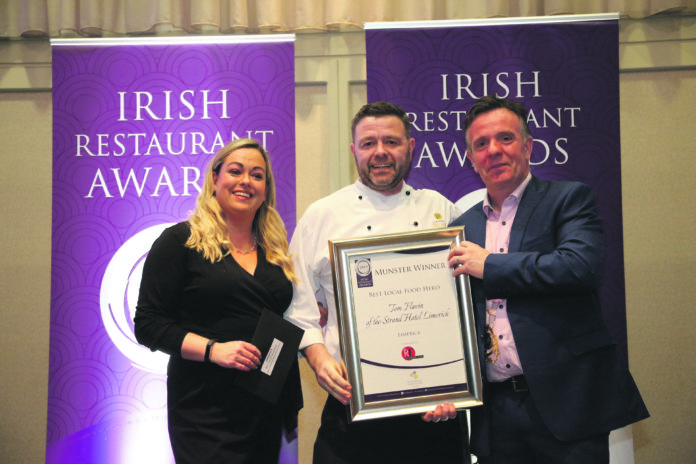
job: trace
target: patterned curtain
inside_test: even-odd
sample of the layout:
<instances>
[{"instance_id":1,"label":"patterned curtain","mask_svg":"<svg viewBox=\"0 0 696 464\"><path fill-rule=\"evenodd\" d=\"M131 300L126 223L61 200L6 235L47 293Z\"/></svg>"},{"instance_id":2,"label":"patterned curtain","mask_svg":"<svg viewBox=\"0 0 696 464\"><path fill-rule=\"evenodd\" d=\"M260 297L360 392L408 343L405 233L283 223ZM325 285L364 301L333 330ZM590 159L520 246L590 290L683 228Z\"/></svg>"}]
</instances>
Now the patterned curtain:
<instances>
[{"instance_id":1,"label":"patterned curtain","mask_svg":"<svg viewBox=\"0 0 696 464\"><path fill-rule=\"evenodd\" d=\"M488 18L496 17L539 16L569 14L618 13L625 18L643 18L660 14L687 15L696 14L696 0L466 0L324 0L0 0L0 38L95 37L138 35L239 34L284 32L307 33L314 32L360 30L365 22Z\"/></svg>"}]
</instances>

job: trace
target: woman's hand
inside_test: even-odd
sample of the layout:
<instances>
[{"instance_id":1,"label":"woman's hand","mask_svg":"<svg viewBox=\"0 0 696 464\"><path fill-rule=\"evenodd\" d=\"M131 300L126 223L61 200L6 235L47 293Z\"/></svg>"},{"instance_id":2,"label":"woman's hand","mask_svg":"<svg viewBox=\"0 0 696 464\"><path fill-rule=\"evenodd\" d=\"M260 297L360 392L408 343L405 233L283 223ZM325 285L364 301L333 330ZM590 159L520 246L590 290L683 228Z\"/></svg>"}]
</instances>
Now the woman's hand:
<instances>
[{"instance_id":1,"label":"woman's hand","mask_svg":"<svg viewBox=\"0 0 696 464\"><path fill-rule=\"evenodd\" d=\"M242 341L232 341L230 342L215 342L210 346L209 361L226 368L233 368L245 371L255 369L260 365L261 353L259 349L250 343ZM203 362L209 339L193 333L189 332L185 337L182 344L181 355L185 359Z\"/></svg>"},{"instance_id":2,"label":"woman's hand","mask_svg":"<svg viewBox=\"0 0 696 464\"><path fill-rule=\"evenodd\" d=\"M261 357L261 353L259 349L250 343L242 341L232 341L223 343L217 342L212 345L209 358L213 362L223 367L228 368L238 369L243 371L247 371L255 369L260 365Z\"/></svg>"}]
</instances>

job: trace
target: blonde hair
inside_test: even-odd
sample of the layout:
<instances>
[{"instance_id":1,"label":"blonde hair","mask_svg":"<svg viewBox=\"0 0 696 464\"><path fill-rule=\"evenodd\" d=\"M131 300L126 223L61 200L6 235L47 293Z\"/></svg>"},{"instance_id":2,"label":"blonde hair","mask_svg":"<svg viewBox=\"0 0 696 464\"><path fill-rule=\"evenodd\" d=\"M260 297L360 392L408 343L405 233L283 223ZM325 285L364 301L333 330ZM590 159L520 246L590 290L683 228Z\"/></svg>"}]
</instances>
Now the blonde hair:
<instances>
[{"instance_id":1,"label":"blonde hair","mask_svg":"<svg viewBox=\"0 0 696 464\"><path fill-rule=\"evenodd\" d=\"M241 148L252 148L258 150L264 159L266 167L266 198L257 211L252 224L252 232L256 239L257 245L263 247L268 262L279 266L290 281L296 282L292 261L288 253L287 232L281 217L275 207L276 203L275 185L267 152L256 140L246 138L242 138L230 142L217 152L207 168L202 189L196 200L196 206L188 221L191 233L186 246L202 253L205 259L216 262L229 254L233 246L229 238L223 210L214 195L213 173L218 173L227 156L234 151Z\"/></svg>"}]
</instances>

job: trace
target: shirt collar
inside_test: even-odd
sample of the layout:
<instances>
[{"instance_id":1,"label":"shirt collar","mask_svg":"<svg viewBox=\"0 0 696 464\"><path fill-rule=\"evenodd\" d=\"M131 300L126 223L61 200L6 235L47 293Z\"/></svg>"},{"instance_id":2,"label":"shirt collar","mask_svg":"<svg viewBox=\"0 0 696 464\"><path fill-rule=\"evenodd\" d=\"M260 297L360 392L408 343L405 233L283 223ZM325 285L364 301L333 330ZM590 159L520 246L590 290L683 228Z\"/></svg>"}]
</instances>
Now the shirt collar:
<instances>
[{"instance_id":1,"label":"shirt collar","mask_svg":"<svg viewBox=\"0 0 696 464\"><path fill-rule=\"evenodd\" d=\"M407 198L413 194L413 188L404 181L400 192L392 195L386 195L374 190L362 183L362 182L359 178L354 184L358 192L359 198L369 198L371 202L380 204L391 203L398 203Z\"/></svg>"},{"instance_id":2,"label":"shirt collar","mask_svg":"<svg viewBox=\"0 0 696 464\"><path fill-rule=\"evenodd\" d=\"M532 176L530 172L522 183L510 194L506 200L511 200L516 203L518 203L527 186L531 180ZM488 194L485 194L483 202L483 207L484 213L488 216L493 212L495 212L491 204L490 199Z\"/></svg>"}]
</instances>

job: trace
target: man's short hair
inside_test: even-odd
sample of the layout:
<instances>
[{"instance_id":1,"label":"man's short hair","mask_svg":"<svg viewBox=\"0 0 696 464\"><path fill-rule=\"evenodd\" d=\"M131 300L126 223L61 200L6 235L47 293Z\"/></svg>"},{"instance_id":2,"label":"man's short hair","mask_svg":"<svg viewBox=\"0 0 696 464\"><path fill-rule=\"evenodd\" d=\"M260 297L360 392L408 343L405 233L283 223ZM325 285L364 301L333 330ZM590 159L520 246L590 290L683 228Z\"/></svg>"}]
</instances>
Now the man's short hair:
<instances>
[{"instance_id":1,"label":"man's short hair","mask_svg":"<svg viewBox=\"0 0 696 464\"><path fill-rule=\"evenodd\" d=\"M464 122L464 129L467 146L469 148L469 142L467 134L469 128L477 117L485 113L498 109L506 109L517 115L521 123L521 136L525 139L531 135L527 121L527 111L523 104L513 100L505 98L500 98L493 96L484 96L475 102L467 112Z\"/></svg>"},{"instance_id":2,"label":"man's short hair","mask_svg":"<svg viewBox=\"0 0 696 464\"><path fill-rule=\"evenodd\" d=\"M356 127L364 117L397 116L401 120L404 125L405 133L407 139L410 139L411 135L411 123L405 111L395 104L385 101L377 101L379 102L369 103L361 107L352 120L351 132L354 141Z\"/></svg>"}]
</instances>

